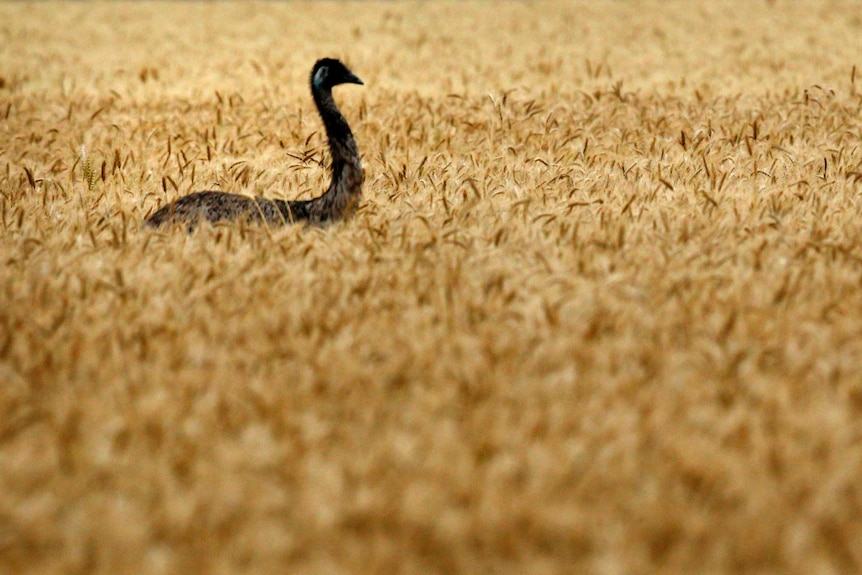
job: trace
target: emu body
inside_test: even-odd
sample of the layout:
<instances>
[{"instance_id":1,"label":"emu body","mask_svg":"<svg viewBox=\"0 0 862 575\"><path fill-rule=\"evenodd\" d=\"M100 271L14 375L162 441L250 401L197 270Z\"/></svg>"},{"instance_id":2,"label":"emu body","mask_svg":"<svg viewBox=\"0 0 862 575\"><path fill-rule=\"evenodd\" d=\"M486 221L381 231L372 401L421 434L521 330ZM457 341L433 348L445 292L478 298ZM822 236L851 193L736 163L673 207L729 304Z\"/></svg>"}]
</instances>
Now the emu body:
<instances>
[{"instance_id":1,"label":"emu body","mask_svg":"<svg viewBox=\"0 0 862 575\"><path fill-rule=\"evenodd\" d=\"M322 195L314 199L287 201L245 196L221 191L200 191L185 196L161 208L146 219L144 224L154 227L184 222L191 231L200 221L215 222L237 220L275 225L304 222L314 226L351 217L356 210L361 199L364 174L357 145L350 128L337 106L332 95L332 87L346 83L363 84L363 82L338 60L326 58L317 61L312 69L310 81L312 96L325 128L332 160L330 185Z\"/></svg>"}]
</instances>

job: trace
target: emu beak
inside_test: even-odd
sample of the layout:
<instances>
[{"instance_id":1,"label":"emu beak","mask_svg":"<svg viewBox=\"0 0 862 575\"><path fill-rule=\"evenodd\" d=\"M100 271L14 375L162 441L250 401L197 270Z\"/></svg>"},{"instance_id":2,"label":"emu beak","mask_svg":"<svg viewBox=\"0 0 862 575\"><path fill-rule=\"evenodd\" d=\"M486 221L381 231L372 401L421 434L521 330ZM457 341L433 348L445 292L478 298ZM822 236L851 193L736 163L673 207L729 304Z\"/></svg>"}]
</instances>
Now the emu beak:
<instances>
[{"instance_id":1,"label":"emu beak","mask_svg":"<svg viewBox=\"0 0 862 575\"><path fill-rule=\"evenodd\" d=\"M352 73L348 73L344 80L345 83L352 83L360 85L364 85L364 83L359 77Z\"/></svg>"}]
</instances>

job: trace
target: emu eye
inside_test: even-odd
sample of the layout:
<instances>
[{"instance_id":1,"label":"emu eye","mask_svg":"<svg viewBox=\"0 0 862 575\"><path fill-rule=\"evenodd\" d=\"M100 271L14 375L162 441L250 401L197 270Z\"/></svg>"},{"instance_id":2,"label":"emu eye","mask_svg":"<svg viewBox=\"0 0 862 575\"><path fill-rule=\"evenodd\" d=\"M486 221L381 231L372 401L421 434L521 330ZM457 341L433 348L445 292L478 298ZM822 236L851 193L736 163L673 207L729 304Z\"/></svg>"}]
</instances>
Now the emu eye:
<instances>
[{"instance_id":1,"label":"emu eye","mask_svg":"<svg viewBox=\"0 0 862 575\"><path fill-rule=\"evenodd\" d=\"M323 66L317 70L314 77L314 81L315 85L320 86L325 79L327 78L329 71L327 66Z\"/></svg>"}]
</instances>

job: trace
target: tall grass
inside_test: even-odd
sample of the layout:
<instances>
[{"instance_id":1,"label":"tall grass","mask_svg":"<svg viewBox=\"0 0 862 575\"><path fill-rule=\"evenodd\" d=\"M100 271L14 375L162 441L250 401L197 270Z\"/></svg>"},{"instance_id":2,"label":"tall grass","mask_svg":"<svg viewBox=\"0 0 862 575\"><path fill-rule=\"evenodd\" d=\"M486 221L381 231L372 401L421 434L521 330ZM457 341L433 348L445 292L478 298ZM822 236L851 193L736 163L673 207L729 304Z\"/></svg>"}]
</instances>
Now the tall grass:
<instances>
[{"instance_id":1,"label":"tall grass","mask_svg":"<svg viewBox=\"0 0 862 575\"><path fill-rule=\"evenodd\" d=\"M493 573L853 573L859 570L862 383L862 230L859 62L862 12L854 3L525 3L49 4L0 5L0 332L0 570L12 572ZM335 93L365 155L367 197L355 219L324 229L207 225L190 235L147 231L140 222L157 207L189 191L212 188L285 199L312 197L327 185L325 142L306 84L309 67L320 56L343 57L367 87Z\"/></svg>"}]
</instances>

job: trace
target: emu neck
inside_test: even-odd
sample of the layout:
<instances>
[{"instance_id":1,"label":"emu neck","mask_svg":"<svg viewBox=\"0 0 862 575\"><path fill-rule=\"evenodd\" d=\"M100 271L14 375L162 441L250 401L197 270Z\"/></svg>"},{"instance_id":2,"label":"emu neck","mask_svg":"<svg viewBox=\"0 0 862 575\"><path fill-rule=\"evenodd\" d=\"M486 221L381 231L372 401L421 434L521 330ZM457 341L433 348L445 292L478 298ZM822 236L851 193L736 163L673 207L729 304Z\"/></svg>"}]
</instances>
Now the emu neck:
<instances>
[{"instance_id":1,"label":"emu neck","mask_svg":"<svg viewBox=\"0 0 862 575\"><path fill-rule=\"evenodd\" d=\"M312 90L315 103L319 113L323 121L328 138L331 146L333 140L340 141L344 141L348 139L352 139L352 133L347 122L336 105L330 88L313 88Z\"/></svg>"},{"instance_id":2,"label":"emu neck","mask_svg":"<svg viewBox=\"0 0 862 575\"><path fill-rule=\"evenodd\" d=\"M360 200L364 176L357 145L349 126L335 103L330 89L312 89L315 102L325 127L332 161L332 179L329 187L324 195L312 201L319 209L311 208L311 219L317 219L313 214L319 211L321 220L337 219L352 214Z\"/></svg>"}]
</instances>

